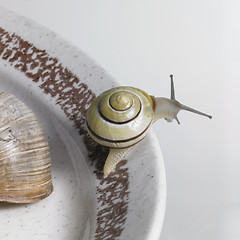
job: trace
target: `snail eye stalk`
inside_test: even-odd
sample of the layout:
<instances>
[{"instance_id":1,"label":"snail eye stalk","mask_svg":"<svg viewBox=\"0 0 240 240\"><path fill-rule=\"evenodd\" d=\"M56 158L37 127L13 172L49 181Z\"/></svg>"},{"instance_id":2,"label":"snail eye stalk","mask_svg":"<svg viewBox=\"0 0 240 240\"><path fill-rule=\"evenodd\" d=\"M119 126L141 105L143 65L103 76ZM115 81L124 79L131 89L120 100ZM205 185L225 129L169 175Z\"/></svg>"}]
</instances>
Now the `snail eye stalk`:
<instances>
[{"instance_id":1,"label":"snail eye stalk","mask_svg":"<svg viewBox=\"0 0 240 240\"><path fill-rule=\"evenodd\" d=\"M171 81L171 99L175 100L175 92L174 85L173 76L171 73L170 77Z\"/></svg>"}]
</instances>

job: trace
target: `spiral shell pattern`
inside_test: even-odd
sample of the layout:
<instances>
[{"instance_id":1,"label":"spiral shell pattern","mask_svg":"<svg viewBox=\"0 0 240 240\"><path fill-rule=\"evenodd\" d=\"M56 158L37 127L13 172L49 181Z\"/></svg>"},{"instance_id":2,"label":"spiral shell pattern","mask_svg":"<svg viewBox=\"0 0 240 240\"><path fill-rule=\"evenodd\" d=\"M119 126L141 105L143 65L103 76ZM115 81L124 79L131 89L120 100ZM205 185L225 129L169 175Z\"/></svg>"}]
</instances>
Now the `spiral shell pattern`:
<instances>
[{"instance_id":1,"label":"spiral shell pattern","mask_svg":"<svg viewBox=\"0 0 240 240\"><path fill-rule=\"evenodd\" d=\"M46 197L53 191L50 168L50 156L49 147L42 129L37 119L31 110L24 104L18 100L13 95L3 92L0 95L0 201L19 203L28 203L37 201Z\"/></svg>"},{"instance_id":2,"label":"spiral shell pattern","mask_svg":"<svg viewBox=\"0 0 240 240\"><path fill-rule=\"evenodd\" d=\"M125 148L134 145L145 137L153 120L153 113L154 115L152 104L151 97L141 90L131 87L116 87L104 92L96 98L87 111L86 122L87 129L92 138L97 142L105 146L113 148Z\"/></svg>"}]
</instances>

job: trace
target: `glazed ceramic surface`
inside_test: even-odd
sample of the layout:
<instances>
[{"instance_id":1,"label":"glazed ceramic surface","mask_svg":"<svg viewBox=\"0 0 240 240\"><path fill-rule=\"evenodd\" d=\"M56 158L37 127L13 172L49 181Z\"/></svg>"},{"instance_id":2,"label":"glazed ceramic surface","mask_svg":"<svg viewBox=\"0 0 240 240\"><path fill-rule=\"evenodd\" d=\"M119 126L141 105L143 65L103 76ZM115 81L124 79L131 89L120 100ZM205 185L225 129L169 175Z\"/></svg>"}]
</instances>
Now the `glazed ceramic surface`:
<instances>
[{"instance_id":1,"label":"glazed ceramic surface","mask_svg":"<svg viewBox=\"0 0 240 240\"><path fill-rule=\"evenodd\" d=\"M54 191L48 198L33 204L0 204L0 239L42 239L72 240L87 239L123 239L159 240L165 209L166 188L164 167L161 152L157 140L152 132L118 165L116 171L105 178L102 173L103 164L108 152L90 139L86 131L84 122L86 110L96 96L106 89L119 85L103 69L84 53L57 35L34 22L4 9L0 9L0 91L10 92L23 102L35 113L42 125L49 143L52 160L52 172Z\"/></svg>"}]
</instances>

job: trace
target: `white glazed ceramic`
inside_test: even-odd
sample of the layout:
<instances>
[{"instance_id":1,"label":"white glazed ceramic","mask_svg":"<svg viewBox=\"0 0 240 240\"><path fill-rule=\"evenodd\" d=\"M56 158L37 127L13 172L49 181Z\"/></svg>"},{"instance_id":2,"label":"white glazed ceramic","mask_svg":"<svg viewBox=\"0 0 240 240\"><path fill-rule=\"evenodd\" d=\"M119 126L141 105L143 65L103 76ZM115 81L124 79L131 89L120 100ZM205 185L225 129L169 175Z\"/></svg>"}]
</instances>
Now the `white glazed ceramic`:
<instances>
[{"instance_id":1,"label":"white glazed ceramic","mask_svg":"<svg viewBox=\"0 0 240 240\"><path fill-rule=\"evenodd\" d=\"M122 240L159 240L165 209L166 188L164 167L161 152L157 140L152 132L119 164L115 172L105 179L100 171L108 151L95 143L87 136L84 125L84 115L87 108L96 95L109 88L118 85L103 69L84 53L52 32L30 20L4 9L0 9L0 90L10 92L30 107L40 120L49 141L52 159L52 171L54 191L48 198L33 204L14 204L0 203L0 239L19 240L27 239L80 240L90 239L97 240L117 239Z\"/></svg>"}]
</instances>

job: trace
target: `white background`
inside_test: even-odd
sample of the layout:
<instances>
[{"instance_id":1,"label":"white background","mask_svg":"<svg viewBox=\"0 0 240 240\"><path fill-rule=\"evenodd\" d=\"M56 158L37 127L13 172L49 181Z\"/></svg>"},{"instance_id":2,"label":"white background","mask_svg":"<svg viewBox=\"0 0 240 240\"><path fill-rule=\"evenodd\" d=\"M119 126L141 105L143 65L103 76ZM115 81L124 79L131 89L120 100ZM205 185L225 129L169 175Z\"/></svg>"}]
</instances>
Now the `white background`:
<instances>
[{"instance_id":1,"label":"white background","mask_svg":"<svg viewBox=\"0 0 240 240\"><path fill-rule=\"evenodd\" d=\"M240 240L240 133L240 109L240 2L236 0L109 0L0 0L0 5L30 18L58 33L87 53L99 63L122 85L130 85L141 88L155 96L170 96L170 86L169 75L174 73L175 81L176 97L182 103L213 115L212 120L186 112L180 112L179 117L181 125L174 122L170 124L162 120L155 124L154 129L160 143L164 158L167 178L167 201L166 214L162 232L161 240Z\"/></svg>"}]
</instances>

